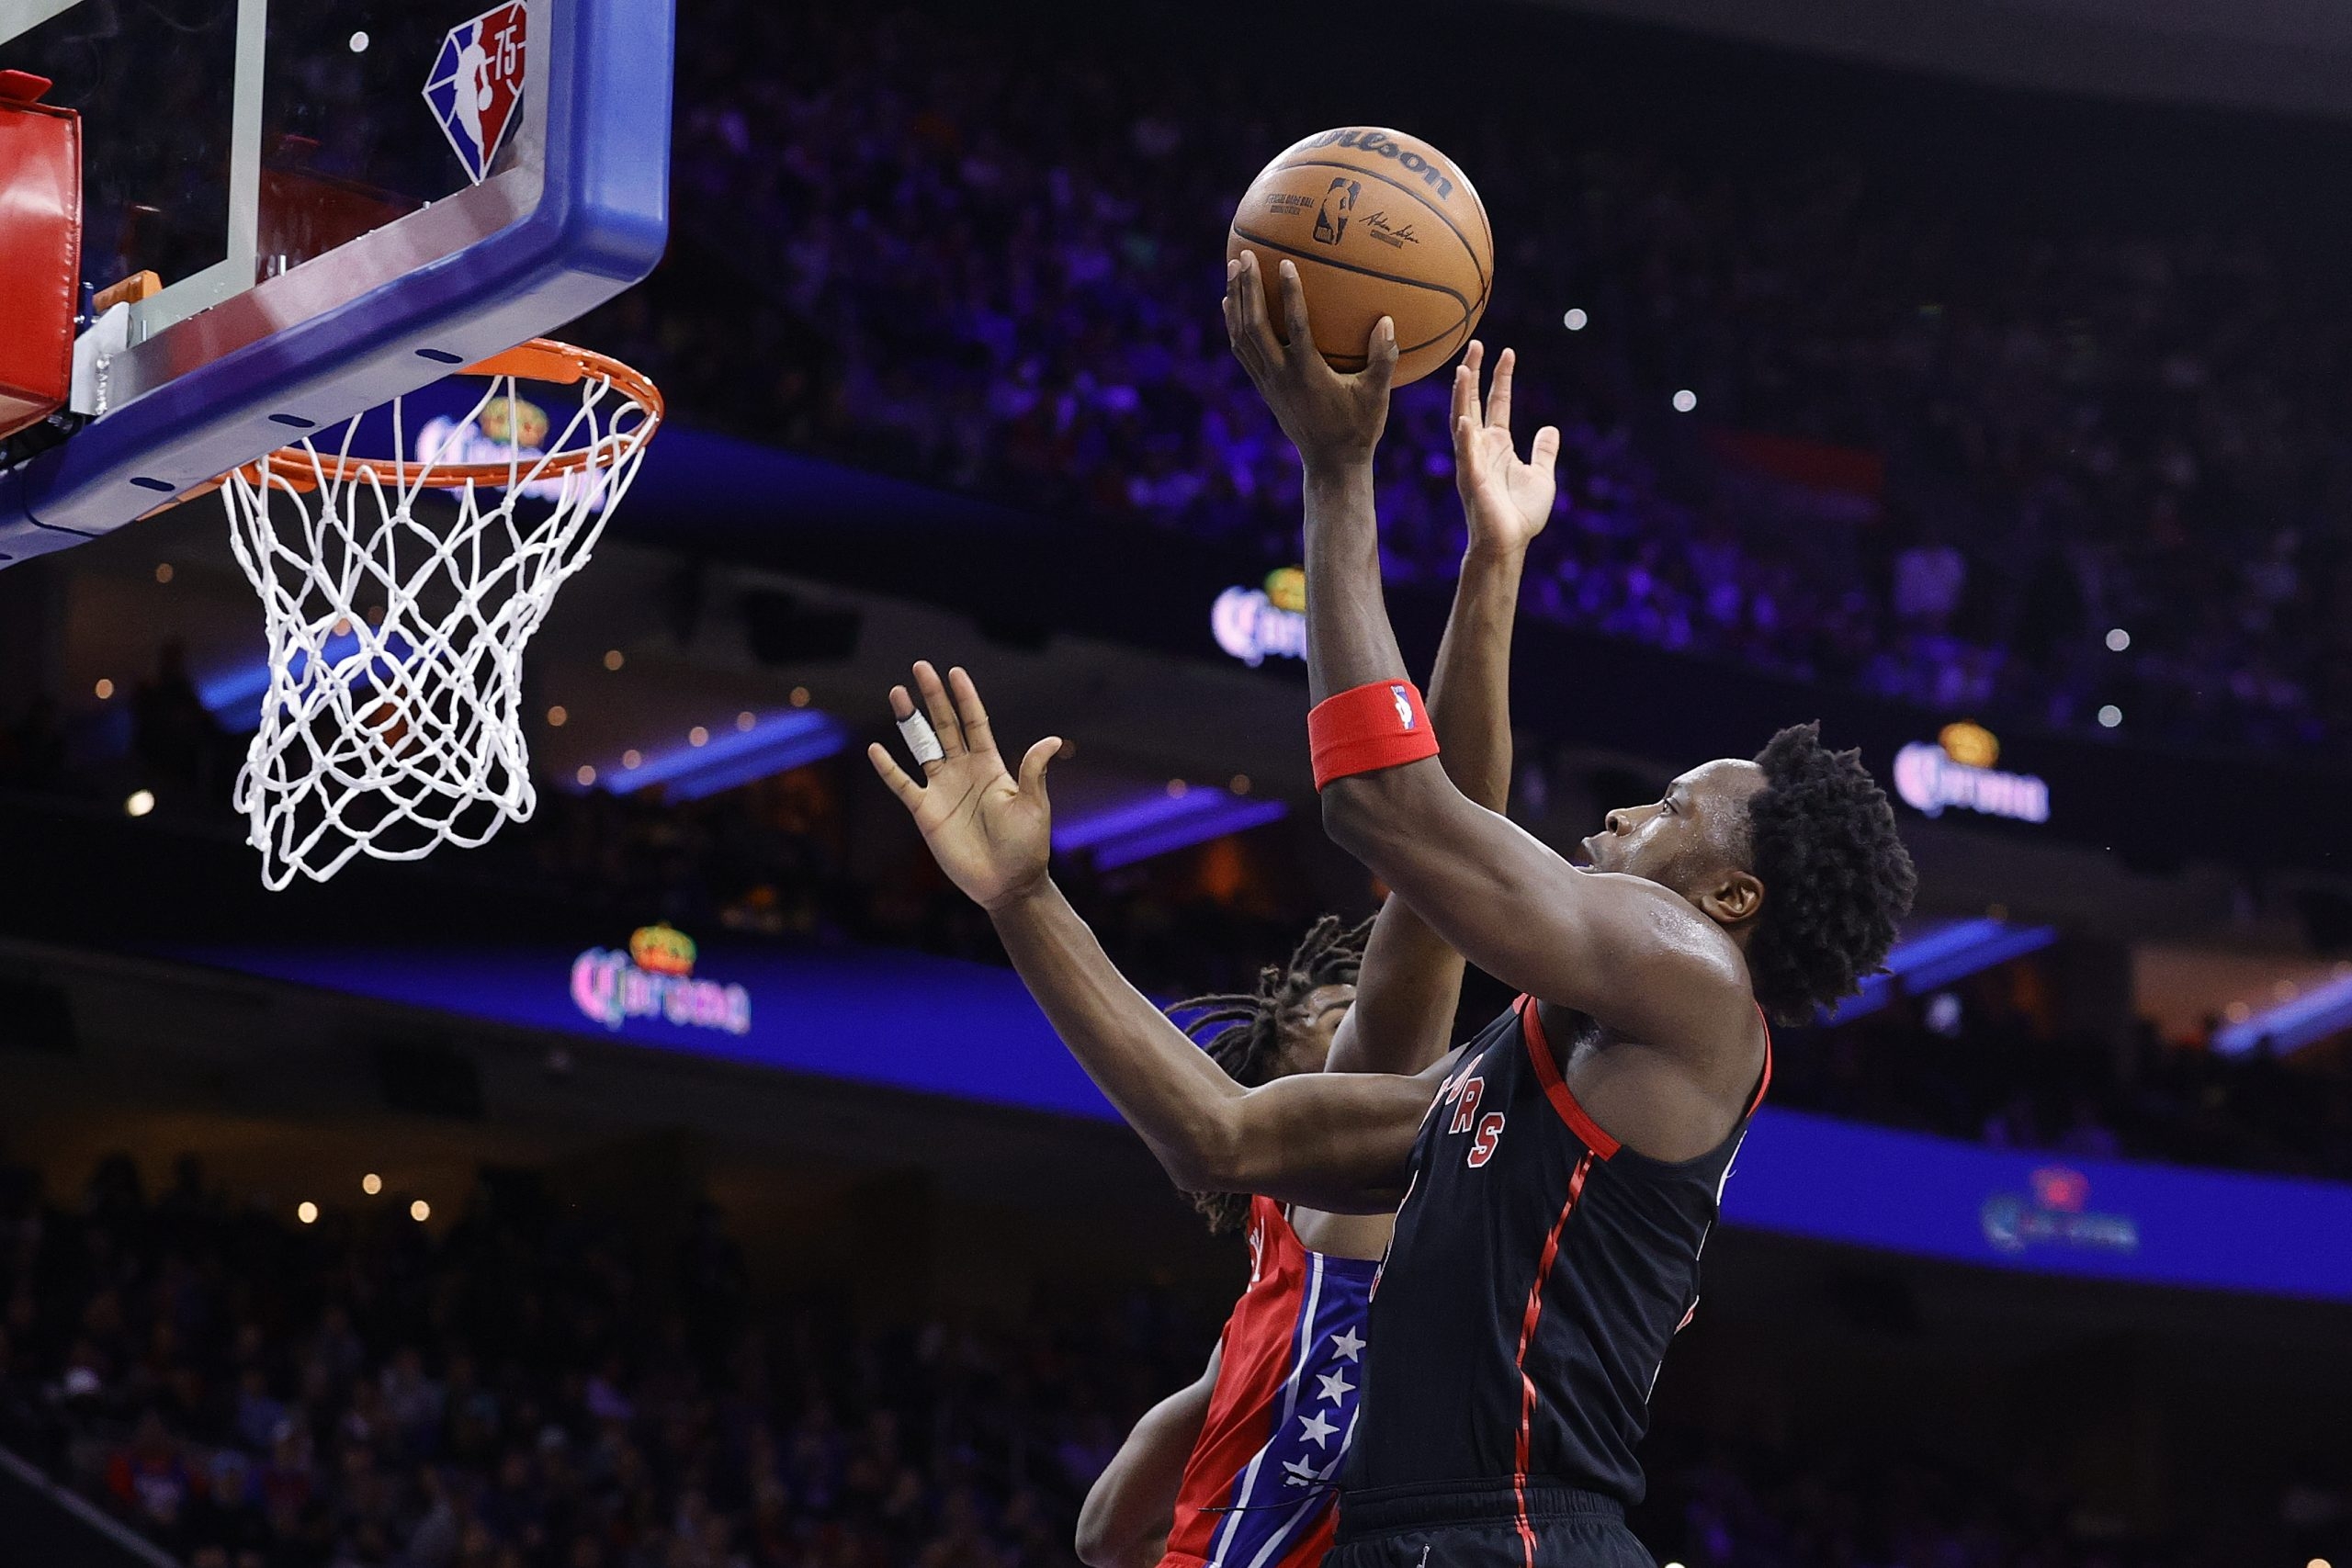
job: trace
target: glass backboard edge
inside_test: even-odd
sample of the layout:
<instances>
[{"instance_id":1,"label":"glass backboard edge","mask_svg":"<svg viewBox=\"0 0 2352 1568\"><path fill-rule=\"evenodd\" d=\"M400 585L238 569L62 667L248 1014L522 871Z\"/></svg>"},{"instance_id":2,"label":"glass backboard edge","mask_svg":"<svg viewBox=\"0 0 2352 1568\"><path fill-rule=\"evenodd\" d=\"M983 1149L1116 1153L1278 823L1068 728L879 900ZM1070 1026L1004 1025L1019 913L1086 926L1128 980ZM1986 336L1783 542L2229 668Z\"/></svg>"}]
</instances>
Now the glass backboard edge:
<instances>
[{"instance_id":1,"label":"glass backboard edge","mask_svg":"<svg viewBox=\"0 0 2352 1568\"><path fill-rule=\"evenodd\" d=\"M453 254L385 281L312 319L243 346L96 421L66 444L0 476L0 567L88 541L151 512L172 497L287 442L298 432L273 414L329 423L438 379L452 368L561 326L644 277L660 259L665 242L674 16L673 0L539 0L562 18L548 30L547 186L535 210Z\"/></svg>"}]
</instances>

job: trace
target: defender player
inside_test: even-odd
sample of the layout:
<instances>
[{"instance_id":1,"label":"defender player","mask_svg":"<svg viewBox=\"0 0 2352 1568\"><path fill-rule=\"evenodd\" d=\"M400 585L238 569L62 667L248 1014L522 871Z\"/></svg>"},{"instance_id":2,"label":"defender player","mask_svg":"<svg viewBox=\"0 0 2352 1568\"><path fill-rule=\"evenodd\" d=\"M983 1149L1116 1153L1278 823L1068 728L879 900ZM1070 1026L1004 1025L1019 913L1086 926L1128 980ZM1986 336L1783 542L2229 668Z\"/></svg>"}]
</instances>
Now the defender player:
<instances>
[{"instance_id":1,"label":"defender player","mask_svg":"<svg viewBox=\"0 0 2352 1568\"><path fill-rule=\"evenodd\" d=\"M1464 795L1445 777L1388 626L1380 586L1371 468L1396 351L1391 326L1375 329L1365 372L1341 377L1314 354L1295 276L1283 279L1293 351L1274 340L1253 257L1234 271L1226 309L1234 346L1306 460L1312 742L1329 829L1464 957L1525 993L1519 1004L1446 1061L1417 1077L1325 1073L1238 1087L1125 984L1049 878L1045 770L1058 742L1040 741L1008 775L970 681L958 673L954 705L933 678L923 686L946 755L918 787L883 756L876 765L915 816L943 869L983 906L1064 1042L1182 1184L1364 1213L1403 1203L1374 1303L1357 1428L1345 1474L1334 1568L1432 1563L1649 1564L1622 1517L1644 1488L1635 1452L1667 1344L1697 1306L1698 1262L1732 1157L1770 1076L1769 1016L1792 1021L1852 992L1890 947L1915 883L1887 802L1855 754L1827 751L1813 725L1782 729L1753 761L1715 760L1679 776L1657 803L1612 811L1580 868Z\"/></svg>"},{"instance_id":2,"label":"defender player","mask_svg":"<svg viewBox=\"0 0 2352 1568\"><path fill-rule=\"evenodd\" d=\"M1331 1544L1333 1479L1353 1430L1371 1280L1390 1240L1393 1215L1338 1215L1231 1192L1195 1195L1214 1231L1247 1227L1251 1276L1201 1378L1148 1411L1091 1490L1078 1525L1078 1551L1091 1568L1197 1568L1209 1562L1313 1566ZM1366 933L1327 917L1310 931L1284 967L1265 969L1253 994L1197 998L1170 1010L1216 1034L1203 1043L1208 1057L1244 1088L1292 1074L1328 1070L1418 1073L1447 1050L1464 964L1400 900L1388 899ZM1484 350L1472 344L1454 389L1456 479L1468 525L1467 549L1432 682L1431 705L1453 739L1445 762L1464 793L1495 809L1505 804L1511 764L1507 694L1510 637L1524 551L1548 520L1555 494L1549 455L1518 462L1507 425L1513 365L1507 353L1496 367L1491 405L1482 412L1477 372Z\"/></svg>"}]
</instances>

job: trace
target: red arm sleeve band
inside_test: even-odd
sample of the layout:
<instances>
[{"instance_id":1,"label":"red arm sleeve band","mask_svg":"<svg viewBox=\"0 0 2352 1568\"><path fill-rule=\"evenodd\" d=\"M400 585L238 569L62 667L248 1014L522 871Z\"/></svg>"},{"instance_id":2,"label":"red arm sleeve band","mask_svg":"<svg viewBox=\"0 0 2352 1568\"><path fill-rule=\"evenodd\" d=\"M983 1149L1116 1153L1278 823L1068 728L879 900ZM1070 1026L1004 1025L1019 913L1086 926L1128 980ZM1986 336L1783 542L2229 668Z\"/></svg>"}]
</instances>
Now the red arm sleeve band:
<instances>
[{"instance_id":1,"label":"red arm sleeve band","mask_svg":"<svg viewBox=\"0 0 2352 1568\"><path fill-rule=\"evenodd\" d=\"M1309 715L1309 736L1316 786L1320 791L1336 779L1401 765L1440 754L1440 744L1430 727L1420 693L1410 682L1401 681L1373 682L1334 694L1314 706Z\"/></svg>"}]
</instances>

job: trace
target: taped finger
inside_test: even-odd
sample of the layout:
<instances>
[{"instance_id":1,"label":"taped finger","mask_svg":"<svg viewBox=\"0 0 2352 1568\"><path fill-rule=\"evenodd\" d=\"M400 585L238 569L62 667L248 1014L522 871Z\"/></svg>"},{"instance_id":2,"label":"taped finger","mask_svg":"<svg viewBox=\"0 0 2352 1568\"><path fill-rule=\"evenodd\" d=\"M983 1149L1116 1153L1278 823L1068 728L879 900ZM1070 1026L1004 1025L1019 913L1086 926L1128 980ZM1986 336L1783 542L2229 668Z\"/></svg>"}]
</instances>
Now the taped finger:
<instances>
[{"instance_id":1,"label":"taped finger","mask_svg":"<svg viewBox=\"0 0 2352 1568\"><path fill-rule=\"evenodd\" d=\"M921 711L917 710L897 720L897 726L902 738L917 761L925 766L944 760L944 751L932 725Z\"/></svg>"}]
</instances>

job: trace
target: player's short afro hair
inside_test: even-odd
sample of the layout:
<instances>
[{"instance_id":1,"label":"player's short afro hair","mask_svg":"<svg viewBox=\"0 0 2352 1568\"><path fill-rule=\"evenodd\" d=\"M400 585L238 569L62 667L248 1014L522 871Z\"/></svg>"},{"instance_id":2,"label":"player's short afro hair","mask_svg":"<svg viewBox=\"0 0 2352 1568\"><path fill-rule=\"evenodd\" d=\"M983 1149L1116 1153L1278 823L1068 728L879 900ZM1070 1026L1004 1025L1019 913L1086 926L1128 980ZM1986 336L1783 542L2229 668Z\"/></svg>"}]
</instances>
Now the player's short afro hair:
<instances>
[{"instance_id":1,"label":"player's short afro hair","mask_svg":"<svg viewBox=\"0 0 2352 1568\"><path fill-rule=\"evenodd\" d=\"M1862 977L1878 971L1913 900L1917 874L1886 796L1854 750L1832 751L1821 745L1817 722L1782 728L1754 759L1768 782L1749 801L1752 867L1766 889L1763 908L1747 955L1756 997L1773 1021L1792 1025L1811 1021L1817 1010L1858 991Z\"/></svg>"}]
</instances>

